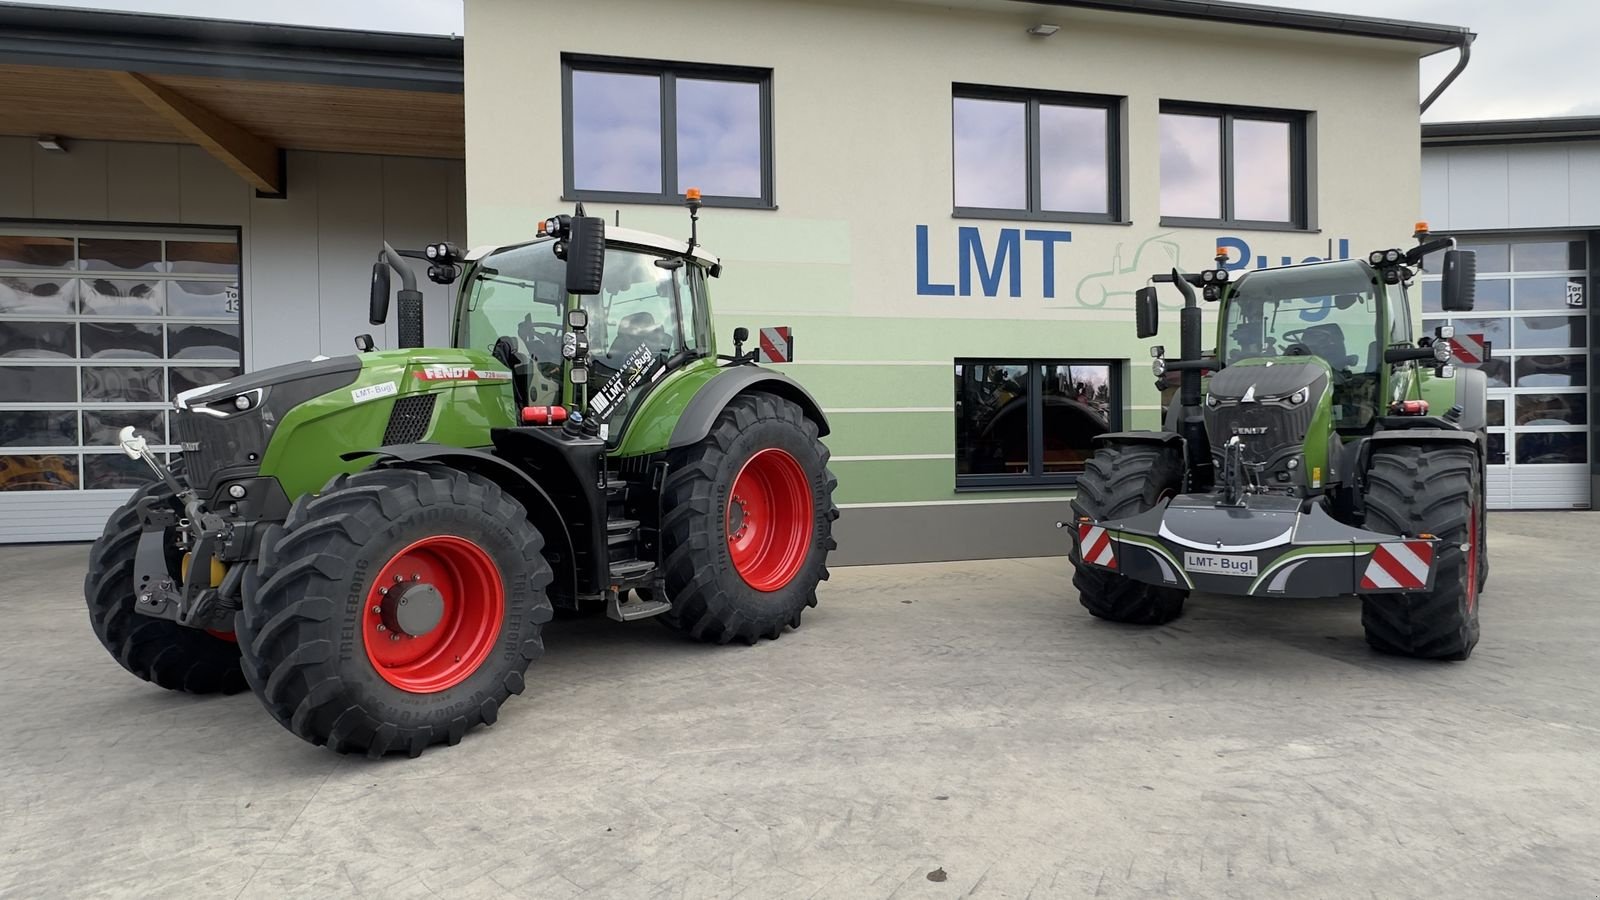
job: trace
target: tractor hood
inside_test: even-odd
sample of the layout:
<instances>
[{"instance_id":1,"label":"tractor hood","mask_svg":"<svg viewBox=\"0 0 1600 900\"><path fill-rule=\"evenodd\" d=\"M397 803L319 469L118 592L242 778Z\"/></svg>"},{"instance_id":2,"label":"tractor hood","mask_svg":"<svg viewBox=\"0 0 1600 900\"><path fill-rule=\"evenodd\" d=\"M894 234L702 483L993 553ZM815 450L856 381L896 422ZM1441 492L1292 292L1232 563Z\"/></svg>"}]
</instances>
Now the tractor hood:
<instances>
[{"instance_id":1,"label":"tractor hood","mask_svg":"<svg viewBox=\"0 0 1600 900\"><path fill-rule=\"evenodd\" d=\"M1290 402L1301 388L1307 388L1307 401L1320 392L1316 387L1319 382L1327 383L1328 366L1316 357L1290 357L1271 360L1248 360L1231 365L1211 377L1209 387L1210 395L1218 401L1234 401L1247 403Z\"/></svg>"},{"instance_id":2,"label":"tractor hood","mask_svg":"<svg viewBox=\"0 0 1600 900\"><path fill-rule=\"evenodd\" d=\"M1274 479L1292 457L1300 453L1319 409L1327 407L1331 379L1328 365L1316 356L1244 360L1229 366L1211 377L1203 413L1214 459L1222 459L1224 445L1236 437L1245 445L1247 459L1268 464Z\"/></svg>"}]
</instances>

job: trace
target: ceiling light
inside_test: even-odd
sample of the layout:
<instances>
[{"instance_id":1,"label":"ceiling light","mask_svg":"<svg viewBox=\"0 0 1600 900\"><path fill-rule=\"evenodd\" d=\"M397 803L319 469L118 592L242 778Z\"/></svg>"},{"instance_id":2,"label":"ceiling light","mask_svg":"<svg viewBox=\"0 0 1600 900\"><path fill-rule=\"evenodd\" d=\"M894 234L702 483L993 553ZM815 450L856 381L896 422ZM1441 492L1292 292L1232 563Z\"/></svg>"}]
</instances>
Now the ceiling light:
<instances>
[{"instance_id":1,"label":"ceiling light","mask_svg":"<svg viewBox=\"0 0 1600 900\"><path fill-rule=\"evenodd\" d=\"M1028 26L1027 33L1034 36L1043 37L1051 36L1060 30L1058 25L1040 23Z\"/></svg>"},{"instance_id":2,"label":"ceiling light","mask_svg":"<svg viewBox=\"0 0 1600 900\"><path fill-rule=\"evenodd\" d=\"M52 152L65 152L66 148L61 138L54 136L41 136L37 138L38 145L44 150Z\"/></svg>"}]
</instances>

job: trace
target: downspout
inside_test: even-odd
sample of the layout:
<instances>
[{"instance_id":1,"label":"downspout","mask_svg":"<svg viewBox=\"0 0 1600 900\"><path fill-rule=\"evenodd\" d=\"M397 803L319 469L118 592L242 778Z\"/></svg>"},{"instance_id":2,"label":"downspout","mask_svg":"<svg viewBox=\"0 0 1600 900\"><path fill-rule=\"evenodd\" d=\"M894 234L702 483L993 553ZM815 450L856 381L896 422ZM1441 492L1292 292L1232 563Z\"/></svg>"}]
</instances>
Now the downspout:
<instances>
[{"instance_id":1,"label":"downspout","mask_svg":"<svg viewBox=\"0 0 1600 900\"><path fill-rule=\"evenodd\" d=\"M1458 45L1459 56L1457 64L1453 68L1429 95L1422 101L1419 115L1425 113L1435 101L1456 79L1468 65L1471 55L1471 47L1476 35L1468 32L1462 43Z\"/></svg>"}]
</instances>

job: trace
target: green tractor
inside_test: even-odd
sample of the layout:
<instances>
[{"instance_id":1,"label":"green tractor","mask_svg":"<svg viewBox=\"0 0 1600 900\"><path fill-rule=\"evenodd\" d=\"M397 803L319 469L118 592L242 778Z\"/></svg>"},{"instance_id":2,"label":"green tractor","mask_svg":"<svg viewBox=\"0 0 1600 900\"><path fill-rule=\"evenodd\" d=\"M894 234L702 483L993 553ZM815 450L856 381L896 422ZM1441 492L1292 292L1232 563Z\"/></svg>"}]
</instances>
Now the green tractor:
<instances>
[{"instance_id":1,"label":"green tractor","mask_svg":"<svg viewBox=\"0 0 1600 900\"><path fill-rule=\"evenodd\" d=\"M1274 599L1359 594L1366 639L1378 651L1422 658L1465 660L1479 639L1478 599L1489 569L1485 543L1486 379L1479 370L1453 368L1448 327L1414 341L1407 289L1426 258L1442 265L1441 301L1444 311L1470 311L1475 295L1475 256L1418 224L1416 247L1375 251L1367 259L1328 261L1253 271L1232 280L1222 249L1215 270L1155 277L1182 292L1180 358L1168 361L1161 346L1152 349L1157 379L1176 371L1180 380L1162 431L1103 434L1077 485L1070 554L1082 603L1094 616L1125 623L1161 624L1179 617L1190 591ZM1158 333L1157 290L1153 284L1135 294L1139 338ZM1221 303L1215 354L1202 355L1201 299Z\"/></svg>"},{"instance_id":2,"label":"green tractor","mask_svg":"<svg viewBox=\"0 0 1600 900\"><path fill-rule=\"evenodd\" d=\"M182 452L164 467L131 428L123 430L123 451L149 462L159 478L115 513L92 550L85 588L93 629L127 671L163 687L195 693L253 690L277 722L310 743L376 757L457 742L468 729L495 721L502 703L525 687L525 670L543 653L542 629L557 610L599 610L621 622L652 617L694 639L721 643L776 638L818 600L836 517L823 411L802 387L744 352L745 328L735 329L733 355L717 355L707 286L722 266L697 243L698 195L690 192L691 230L688 241L617 228L582 212L545 221L535 241L462 253L447 243L412 253L436 283L459 283L451 347L423 349L420 293L408 262L387 245L373 269L370 320L387 320L393 272L399 275L399 350L377 351L369 335L355 339L360 353L270 368L179 395L171 422Z\"/></svg>"}]
</instances>

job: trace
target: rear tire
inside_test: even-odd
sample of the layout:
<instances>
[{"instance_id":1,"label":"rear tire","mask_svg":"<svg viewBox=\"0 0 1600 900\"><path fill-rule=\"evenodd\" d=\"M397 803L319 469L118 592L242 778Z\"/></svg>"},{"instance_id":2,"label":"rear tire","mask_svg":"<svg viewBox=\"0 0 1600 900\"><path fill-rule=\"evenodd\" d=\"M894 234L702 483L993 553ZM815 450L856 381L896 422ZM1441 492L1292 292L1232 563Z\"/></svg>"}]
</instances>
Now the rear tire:
<instances>
[{"instance_id":1,"label":"rear tire","mask_svg":"<svg viewBox=\"0 0 1600 900\"><path fill-rule=\"evenodd\" d=\"M137 512L138 502L149 496L171 501L172 491L159 480L136 491L129 501L113 513L91 550L84 588L92 629L102 644L123 667L133 675L167 689L197 694L240 692L247 687L241 667L238 644L204 631L137 613L133 569L142 527ZM175 550L169 553L170 571L178 569Z\"/></svg>"},{"instance_id":2,"label":"rear tire","mask_svg":"<svg viewBox=\"0 0 1600 900\"><path fill-rule=\"evenodd\" d=\"M733 398L702 442L674 452L664 489L662 530L665 590L673 608L659 617L664 624L697 640L724 643L737 639L751 645L762 637L777 639L786 626L799 628L803 609L817 604L816 586L828 577L825 560L835 545L830 529L839 512L831 499L837 480L826 468L829 452L818 438L818 428L794 403L766 393L752 393Z\"/></svg>"},{"instance_id":3,"label":"rear tire","mask_svg":"<svg viewBox=\"0 0 1600 900\"><path fill-rule=\"evenodd\" d=\"M1434 590L1430 593L1362 594L1362 620L1369 645L1382 652L1426 659L1463 660L1469 657L1479 638L1478 601L1486 555L1481 534L1484 497L1477 453L1464 447L1412 446L1383 447L1372 453L1368 474L1366 528L1387 534L1416 535L1427 532L1437 536Z\"/></svg>"},{"instance_id":4,"label":"rear tire","mask_svg":"<svg viewBox=\"0 0 1600 900\"><path fill-rule=\"evenodd\" d=\"M1099 449L1087 462L1077 484L1077 494L1072 503L1075 517L1087 516L1099 521L1121 518L1152 509L1161 499L1177 494L1182 484L1182 462L1178 455L1164 448L1147 445L1114 445ZM1074 567L1073 584L1080 591L1080 603L1095 617L1123 623L1157 626L1180 617L1188 591L1139 582L1106 569L1084 563L1074 539L1069 556Z\"/></svg>"},{"instance_id":5,"label":"rear tire","mask_svg":"<svg viewBox=\"0 0 1600 900\"><path fill-rule=\"evenodd\" d=\"M543 651L541 628L553 615L546 593L552 571L541 554L542 540L518 502L484 477L452 468L380 468L337 477L319 494L301 496L282 525L265 534L258 566L247 573L243 608L236 621L247 679L266 709L284 727L310 743L376 758L393 751L415 756L434 743L456 744L470 728L495 723L501 703L524 688L524 671ZM402 609L414 593L419 603ZM418 609L432 614L417 622Z\"/></svg>"}]
</instances>

